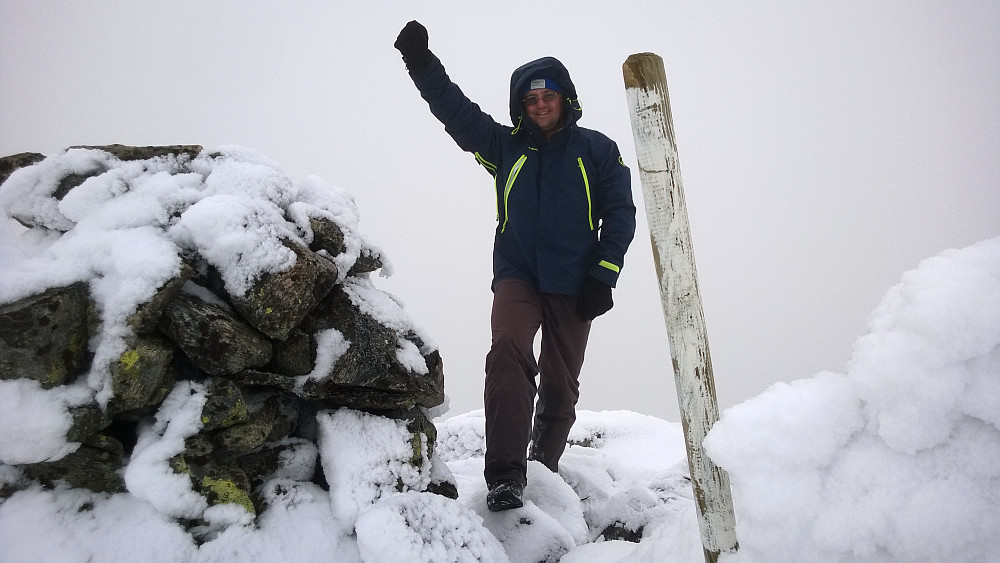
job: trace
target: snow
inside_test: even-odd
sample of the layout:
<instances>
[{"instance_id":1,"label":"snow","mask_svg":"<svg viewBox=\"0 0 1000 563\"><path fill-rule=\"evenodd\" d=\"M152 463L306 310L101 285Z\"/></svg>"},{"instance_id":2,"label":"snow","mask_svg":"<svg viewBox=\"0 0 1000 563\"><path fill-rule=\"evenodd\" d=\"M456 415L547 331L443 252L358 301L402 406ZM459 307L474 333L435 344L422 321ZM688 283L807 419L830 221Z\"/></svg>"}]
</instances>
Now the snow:
<instances>
[{"instance_id":1,"label":"snow","mask_svg":"<svg viewBox=\"0 0 1000 563\"><path fill-rule=\"evenodd\" d=\"M73 424L67 409L69 395L62 389L55 391L44 391L36 380L0 380L0 428L4 429L3 438L0 442L0 463L13 464L37 463L51 459L58 459L77 449L78 444L68 444L65 439L66 432ZM16 428L17 432L8 430Z\"/></svg>"},{"instance_id":2,"label":"snow","mask_svg":"<svg viewBox=\"0 0 1000 563\"><path fill-rule=\"evenodd\" d=\"M351 195L312 176L296 185L267 157L245 147L225 146L190 159L187 155L123 161L102 150L75 148L13 172L0 191L0 206L7 216L31 217L39 227L22 234L7 220L0 245L0 256L10 257L0 278L0 303L11 302L52 287L64 286L77 281L88 281L102 319L102 330L90 346L96 357L87 383L99 403L106 404L112 394L107 366L123 352L128 331L124 319L180 271L182 257L194 252L218 269L229 293L242 296L262 274L284 271L294 263L295 254L281 242L285 238L305 245L312 240L309 217L331 218L344 232L346 249L336 259L342 282L362 251L381 257L382 252L357 231L359 216ZM55 197L66 174L85 176L95 173L60 199ZM411 322L397 307L381 312L399 327ZM402 354L413 364L412 353L406 348Z\"/></svg>"},{"instance_id":3,"label":"snow","mask_svg":"<svg viewBox=\"0 0 1000 563\"><path fill-rule=\"evenodd\" d=\"M294 252L281 243L281 237L288 237L292 234L286 230L279 230L273 226L284 222L281 210L272 204L259 202L234 195L222 194L207 197L191 206L171 229L170 234L181 244L199 249L205 259L220 270L228 293L239 296L244 295L251 287L259 270L276 272L286 270L295 262Z\"/></svg>"},{"instance_id":4,"label":"snow","mask_svg":"<svg viewBox=\"0 0 1000 563\"><path fill-rule=\"evenodd\" d=\"M347 278L341 286L352 303L362 312L372 317L382 325L404 334L412 328L412 322L403 311L403 304L398 298L378 289L367 278ZM402 366L418 374L428 374L429 370L422 355L438 347L424 335L423 349L418 348L416 344L403 338L398 339L396 357Z\"/></svg>"},{"instance_id":5,"label":"snow","mask_svg":"<svg viewBox=\"0 0 1000 563\"><path fill-rule=\"evenodd\" d=\"M140 430L138 440L124 474L125 483L131 494L146 501L163 514L179 518L201 518L208 507L206 499L194 491L187 475L174 472L169 464L170 459L185 450L185 440L198 432L203 426L201 417L202 409L207 400L206 390L203 384L183 380L177 384L164 401L157 414L155 424Z\"/></svg>"},{"instance_id":6,"label":"snow","mask_svg":"<svg viewBox=\"0 0 1000 563\"><path fill-rule=\"evenodd\" d=\"M777 384L759 396L726 411L704 443L713 459L730 473L738 518L739 555L726 561L792 560L853 561L960 561L993 560L1000 551L1000 249L999 237L959 250L946 251L904 274L900 283L889 290L868 321L868 332L857 341L845 374L826 373L790 384Z\"/></svg>"},{"instance_id":7,"label":"snow","mask_svg":"<svg viewBox=\"0 0 1000 563\"><path fill-rule=\"evenodd\" d=\"M408 492L392 496L364 513L358 520L356 527L360 555L364 561L389 563L403 561L434 563L452 561L487 562L505 562L509 559L500 542L483 526L483 519L473 511L462 504L440 496Z\"/></svg>"},{"instance_id":8,"label":"snow","mask_svg":"<svg viewBox=\"0 0 1000 563\"><path fill-rule=\"evenodd\" d=\"M430 463L424 438L418 448L414 447L406 421L390 419L344 408L334 412L319 414L320 448L324 472L327 477L335 520L346 525L343 532L350 533L359 515L369 506L398 490L425 490L430 481ZM419 457L419 466L412 465L413 457Z\"/></svg>"},{"instance_id":9,"label":"snow","mask_svg":"<svg viewBox=\"0 0 1000 563\"><path fill-rule=\"evenodd\" d=\"M320 380L330 373L338 360L349 350L350 344L339 330L332 328L316 332L314 336L317 346L316 356L313 369L309 374L296 378L297 389L301 389L309 380Z\"/></svg>"},{"instance_id":10,"label":"snow","mask_svg":"<svg viewBox=\"0 0 1000 563\"><path fill-rule=\"evenodd\" d=\"M235 504L209 507L167 463L199 428L205 389L185 381L171 392L153 422L144 426L123 474L129 492L115 495L34 484L0 501L0 561L516 561L701 561L702 552L680 425L632 412L579 412L558 475L531 461L524 508L502 513L487 512L483 478L484 420L482 410L436 419L438 444L415 443L405 423L343 408L317 414L318 444L294 440L282 468L262 488L267 507L255 518ZM720 557L724 563L779 561L987 561L1000 553L1000 250L1000 237L929 258L904 275L877 306L842 373L827 372L772 388L724 412L704 443L710 455L732 478L740 551ZM75 281L88 281L98 302L103 328L90 346L100 359L113 357L126 333L124 318L179 268L179 256L194 249L218 267L229 289L241 291L261 273L287 267L290 255L272 241L282 236L308 244L311 216L332 219L345 230L346 251L334 258L350 300L387 325L418 333L420 344L401 339L397 356L415 370L423 365L417 345L433 350L433 341L415 329L399 300L378 290L372 279L342 277L363 251L385 256L358 231L358 213L350 194L315 177L291 183L275 163L247 148L227 147L188 162L170 157L123 163L101 151L74 149L14 173L0 191L0 207L7 213L29 213L62 235L0 221L0 304ZM98 367L84 381L46 391L33 381L0 381L0 486L27 484L17 465L60 458L78 446L65 440L70 407L110 398L106 375ZM350 345L339 332L317 334L322 349L311 377L319 377ZM52 196L65 173L85 174L100 167L110 171L88 179L59 202ZM418 491L445 478L455 481L458 500ZM308 481L315 463L321 464L330 490ZM638 543L601 537L607 528L633 534ZM193 536L174 518L201 518ZM205 289L190 283L183 290L203 296Z\"/></svg>"}]
</instances>

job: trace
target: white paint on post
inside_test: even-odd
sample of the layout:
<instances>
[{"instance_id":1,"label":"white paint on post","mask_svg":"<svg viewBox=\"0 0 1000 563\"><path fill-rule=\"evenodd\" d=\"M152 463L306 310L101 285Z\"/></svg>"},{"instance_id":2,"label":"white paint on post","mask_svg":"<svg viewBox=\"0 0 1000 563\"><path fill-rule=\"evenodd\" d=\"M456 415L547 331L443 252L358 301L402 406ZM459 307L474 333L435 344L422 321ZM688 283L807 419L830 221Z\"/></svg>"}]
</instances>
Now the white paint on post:
<instances>
[{"instance_id":1,"label":"white paint on post","mask_svg":"<svg viewBox=\"0 0 1000 563\"><path fill-rule=\"evenodd\" d=\"M719 417L706 327L699 288L666 81L662 58L652 53L630 55L623 66L623 71L656 270L672 360L678 399L706 561L715 562L721 552L732 552L738 548L729 476L714 464L704 451L702 441Z\"/></svg>"}]
</instances>

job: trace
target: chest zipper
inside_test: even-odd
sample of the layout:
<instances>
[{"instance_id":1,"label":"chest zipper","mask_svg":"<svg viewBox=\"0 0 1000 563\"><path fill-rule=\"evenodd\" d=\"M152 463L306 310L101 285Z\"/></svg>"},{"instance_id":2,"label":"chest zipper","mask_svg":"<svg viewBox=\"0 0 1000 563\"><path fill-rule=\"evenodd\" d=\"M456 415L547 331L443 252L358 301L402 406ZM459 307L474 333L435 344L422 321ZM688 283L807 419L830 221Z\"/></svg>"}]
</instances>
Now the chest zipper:
<instances>
[{"instance_id":1,"label":"chest zipper","mask_svg":"<svg viewBox=\"0 0 1000 563\"><path fill-rule=\"evenodd\" d=\"M590 189L588 176L581 156L577 160L581 172L584 184L588 205L588 217L589 227L592 232L594 230L592 208L592 202Z\"/></svg>"},{"instance_id":2,"label":"chest zipper","mask_svg":"<svg viewBox=\"0 0 1000 563\"><path fill-rule=\"evenodd\" d=\"M527 155L522 154L520 158L516 161L509 174L507 180L504 190L504 195L503 199L504 203L504 221L501 227L501 233L503 233L509 218L508 211L508 198L513 185L523 165L527 158Z\"/></svg>"}]
</instances>

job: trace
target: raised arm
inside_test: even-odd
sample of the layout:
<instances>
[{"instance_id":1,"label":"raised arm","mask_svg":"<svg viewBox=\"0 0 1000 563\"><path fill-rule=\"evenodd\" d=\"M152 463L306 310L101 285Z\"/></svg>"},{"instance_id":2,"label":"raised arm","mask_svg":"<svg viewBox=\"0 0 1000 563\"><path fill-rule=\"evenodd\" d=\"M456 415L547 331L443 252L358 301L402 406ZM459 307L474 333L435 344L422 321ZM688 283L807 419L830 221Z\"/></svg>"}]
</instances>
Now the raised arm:
<instances>
[{"instance_id":1,"label":"raised arm","mask_svg":"<svg viewBox=\"0 0 1000 563\"><path fill-rule=\"evenodd\" d=\"M428 104L432 113L445 127L446 131L464 151L480 154L487 159L495 158L497 148L496 137L504 128L467 97L448 76L441 62L428 48L428 36L426 28L417 21L409 21L401 31L394 44L402 55L410 76L423 98Z\"/></svg>"}]
</instances>

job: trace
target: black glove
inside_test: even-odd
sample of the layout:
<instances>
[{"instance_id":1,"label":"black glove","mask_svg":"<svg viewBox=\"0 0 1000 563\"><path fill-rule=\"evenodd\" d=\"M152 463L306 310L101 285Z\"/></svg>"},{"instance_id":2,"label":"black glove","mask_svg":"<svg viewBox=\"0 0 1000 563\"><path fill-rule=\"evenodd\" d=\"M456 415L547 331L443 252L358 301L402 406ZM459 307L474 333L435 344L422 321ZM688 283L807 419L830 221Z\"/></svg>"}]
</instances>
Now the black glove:
<instances>
[{"instance_id":1,"label":"black glove","mask_svg":"<svg viewBox=\"0 0 1000 563\"><path fill-rule=\"evenodd\" d=\"M404 61L409 71L414 72L421 70L430 63L432 55L428 48L428 34L426 28L415 20L407 23L401 31L394 43L394 47L401 52Z\"/></svg>"},{"instance_id":2,"label":"black glove","mask_svg":"<svg viewBox=\"0 0 1000 563\"><path fill-rule=\"evenodd\" d=\"M577 298L577 313L584 319L589 321L607 312L613 307L612 288L608 285L591 276L587 276L584 281L582 288Z\"/></svg>"}]
</instances>

